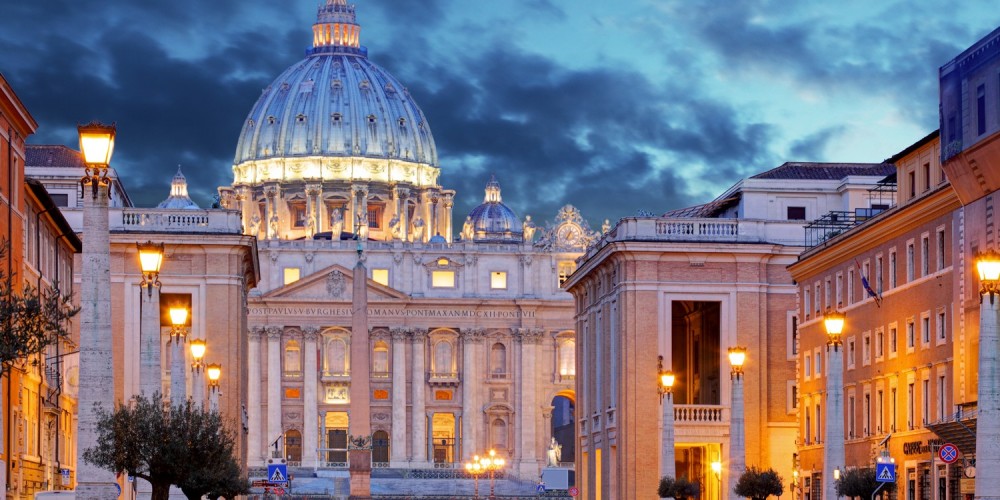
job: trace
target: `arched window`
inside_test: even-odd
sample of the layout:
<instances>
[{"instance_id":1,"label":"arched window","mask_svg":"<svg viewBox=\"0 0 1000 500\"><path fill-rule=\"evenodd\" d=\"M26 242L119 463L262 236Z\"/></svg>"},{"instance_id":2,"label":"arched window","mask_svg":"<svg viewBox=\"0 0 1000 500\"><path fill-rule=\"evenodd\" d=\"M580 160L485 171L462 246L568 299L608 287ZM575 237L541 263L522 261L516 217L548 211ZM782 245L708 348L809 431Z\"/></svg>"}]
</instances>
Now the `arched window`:
<instances>
[{"instance_id":1,"label":"arched window","mask_svg":"<svg viewBox=\"0 0 1000 500\"><path fill-rule=\"evenodd\" d=\"M491 377L497 379L503 379L507 378L507 357L506 348L503 343L497 342L491 347L490 368Z\"/></svg>"},{"instance_id":2,"label":"arched window","mask_svg":"<svg viewBox=\"0 0 1000 500\"><path fill-rule=\"evenodd\" d=\"M507 425L505 421L499 418L493 420L491 427L491 447L498 451L507 449L508 437Z\"/></svg>"},{"instance_id":3,"label":"arched window","mask_svg":"<svg viewBox=\"0 0 1000 500\"><path fill-rule=\"evenodd\" d=\"M389 348L387 342L379 340L381 341L376 341L373 349L372 364L372 372L377 375L389 373Z\"/></svg>"},{"instance_id":4,"label":"arched window","mask_svg":"<svg viewBox=\"0 0 1000 500\"><path fill-rule=\"evenodd\" d=\"M349 374L349 362L347 345L345 339L338 337L326 337L324 341L323 362L323 370L325 375L344 375Z\"/></svg>"},{"instance_id":5,"label":"arched window","mask_svg":"<svg viewBox=\"0 0 1000 500\"><path fill-rule=\"evenodd\" d=\"M435 345L433 363L434 361L433 372L437 374L449 374L454 372L453 367L453 350L451 342L444 340L440 340Z\"/></svg>"},{"instance_id":6,"label":"arched window","mask_svg":"<svg viewBox=\"0 0 1000 500\"><path fill-rule=\"evenodd\" d=\"M286 343L284 357L284 372L287 374L299 374L301 371L301 350L297 341L293 340L290 340Z\"/></svg>"},{"instance_id":7,"label":"arched window","mask_svg":"<svg viewBox=\"0 0 1000 500\"><path fill-rule=\"evenodd\" d=\"M572 338L560 341L558 349L558 374L562 380L571 380L575 378L575 342Z\"/></svg>"}]
</instances>

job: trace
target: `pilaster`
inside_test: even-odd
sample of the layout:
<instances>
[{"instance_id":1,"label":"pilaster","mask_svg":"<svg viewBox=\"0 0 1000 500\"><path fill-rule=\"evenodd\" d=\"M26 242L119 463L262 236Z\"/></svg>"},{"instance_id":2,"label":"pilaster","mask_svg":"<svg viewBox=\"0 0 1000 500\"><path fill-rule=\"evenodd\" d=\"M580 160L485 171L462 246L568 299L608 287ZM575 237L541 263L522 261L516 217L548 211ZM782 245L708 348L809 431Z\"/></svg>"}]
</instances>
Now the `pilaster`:
<instances>
[{"instance_id":1,"label":"pilaster","mask_svg":"<svg viewBox=\"0 0 1000 500\"><path fill-rule=\"evenodd\" d=\"M273 443L283 434L281 422L281 339L284 327L276 326L270 326L266 328L267 342L267 415L267 434L264 441L268 446Z\"/></svg>"},{"instance_id":2,"label":"pilaster","mask_svg":"<svg viewBox=\"0 0 1000 500\"><path fill-rule=\"evenodd\" d=\"M411 413L412 421L411 462L414 467L426 466L428 462L427 455L428 446L427 431L427 420L425 398L426 381L425 376L425 347L427 339L427 330L422 328L415 328L410 330L410 337L412 344L412 372L411 379L413 395L412 409Z\"/></svg>"},{"instance_id":3,"label":"pilaster","mask_svg":"<svg viewBox=\"0 0 1000 500\"><path fill-rule=\"evenodd\" d=\"M319 441L318 436L318 405L317 382L318 373L317 358L317 342L319 329L315 327L306 327L302 329L304 362L304 385L303 396L304 400L303 423L302 466L307 467L317 467Z\"/></svg>"}]
</instances>

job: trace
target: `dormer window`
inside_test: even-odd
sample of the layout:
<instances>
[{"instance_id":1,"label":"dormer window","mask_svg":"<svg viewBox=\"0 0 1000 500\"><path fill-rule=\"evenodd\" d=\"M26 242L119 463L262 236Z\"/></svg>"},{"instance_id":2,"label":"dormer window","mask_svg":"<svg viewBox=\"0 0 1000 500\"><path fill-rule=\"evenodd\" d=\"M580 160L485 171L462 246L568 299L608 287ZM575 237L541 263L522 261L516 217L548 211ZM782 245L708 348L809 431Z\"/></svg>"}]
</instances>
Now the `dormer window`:
<instances>
[{"instance_id":1,"label":"dormer window","mask_svg":"<svg viewBox=\"0 0 1000 500\"><path fill-rule=\"evenodd\" d=\"M341 113L333 113L331 116L332 122L336 123L340 123L342 121L342 117Z\"/></svg>"},{"instance_id":2,"label":"dormer window","mask_svg":"<svg viewBox=\"0 0 1000 500\"><path fill-rule=\"evenodd\" d=\"M369 125L370 124L374 124L376 123L376 119L375 115L370 115L367 117Z\"/></svg>"},{"instance_id":3,"label":"dormer window","mask_svg":"<svg viewBox=\"0 0 1000 500\"><path fill-rule=\"evenodd\" d=\"M298 114L296 117L297 124L298 123L305 123L306 121L306 116L303 114Z\"/></svg>"},{"instance_id":4,"label":"dormer window","mask_svg":"<svg viewBox=\"0 0 1000 500\"><path fill-rule=\"evenodd\" d=\"M268 116L267 119L268 124L270 125L274 125L276 122L276 118L273 116Z\"/></svg>"},{"instance_id":5,"label":"dormer window","mask_svg":"<svg viewBox=\"0 0 1000 500\"><path fill-rule=\"evenodd\" d=\"M398 123L401 128L404 127L405 127L406 121L406 119L402 117L401 116L398 120Z\"/></svg>"}]
</instances>

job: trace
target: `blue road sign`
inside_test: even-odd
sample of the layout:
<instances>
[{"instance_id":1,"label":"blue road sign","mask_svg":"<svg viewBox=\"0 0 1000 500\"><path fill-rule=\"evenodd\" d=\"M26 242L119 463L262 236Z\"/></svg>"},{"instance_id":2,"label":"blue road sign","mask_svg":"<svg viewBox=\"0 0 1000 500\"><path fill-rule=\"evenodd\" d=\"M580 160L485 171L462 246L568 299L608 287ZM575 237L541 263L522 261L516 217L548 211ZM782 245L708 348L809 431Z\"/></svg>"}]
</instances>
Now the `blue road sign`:
<instances>
[{"instance_id":1,"label":"blue road sign","mask_svg":"<svg viewBox=\"0 0 1000 500\"><path fill-rule=\"evenodd\" d=\"M876 482L889 483L895 482L896 478L895 469L895 464L891 463L876 463Z\"/></svg>"},{"instance_id":2,"label":"blue road sign","mask_svg":"<svg viewBox=\"0 0 1000 500\"><path fill-rule=\"evenodd\" d=\"M268 464L268 470L267 474L269 483L280 483L286 485L288 480L287 465L285 464Z\"/></svg>"},{"instance_id":3,"label":"blue road sign","mask_svg":"<svg viewBox=\"0 0 1000 500\"><path fill-rule=\"evenodd\" d=\"M539 494L545 494L546 490L544 483L539 483L536 488L536 492Z\"/></svg>"}]
</instances>

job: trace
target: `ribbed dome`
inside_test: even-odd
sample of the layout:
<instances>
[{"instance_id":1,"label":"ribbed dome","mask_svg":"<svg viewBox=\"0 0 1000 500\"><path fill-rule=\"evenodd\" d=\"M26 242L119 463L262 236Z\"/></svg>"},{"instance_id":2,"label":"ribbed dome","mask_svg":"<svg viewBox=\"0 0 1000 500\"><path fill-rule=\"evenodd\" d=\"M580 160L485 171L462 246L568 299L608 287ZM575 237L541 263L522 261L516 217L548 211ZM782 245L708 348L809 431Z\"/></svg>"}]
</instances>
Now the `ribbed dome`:
<instances>
[{"instance_id":1,"label":"ribbed dome","mask_svg":"<svg viewBox=\"0 0 1000 500\"><path fill-rule=\"evenodd\" d=\"M502 202L500 186L495 177L491 176L485 190L484 202L471 211L467 222L472 224L473 242L521 242L523 237L521 223L515 212Z\"/></svg>"},{"instance_id":2,"label":"ribbed dome","mask_svg":"<svg viewBox=\"0 0 1000 500\"><path fill-rule=\"evenodd\" d=\"M178 165L178 170L172 180L170 196L158 204L156 208L173 209L199 209L199 206L189 197L186 178L181 171L180 165Z\"/></svg>"},{"instance_id":3,"label":"ribbed dome","mask_svg":"<svg viewBox=\"0 0 1000 500\"><path fill-rule=\"evenodd\" d=\"M423 114L402 84L382 68L368 60L366 49L359 44L360 27L355 23L354 7L341 0L329 0L319 8L318 22L313 27L314 47L307 51L307 57L286 70L262 93L243 125L234 160L236 166L252 161L293 157L359 157L395 160L401 163L415 163L437 167L438 161L433 137Z\"/></svg>"}]
</instances>

